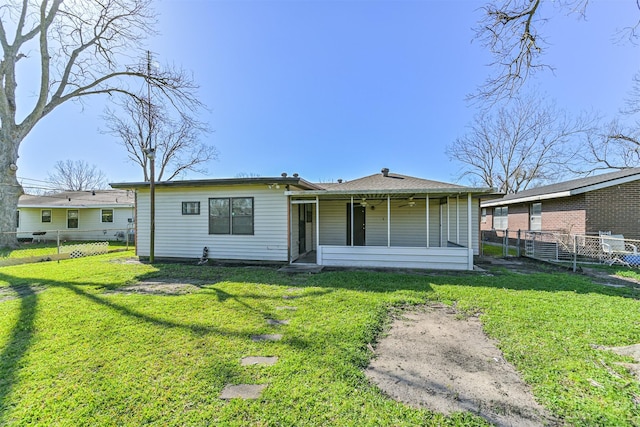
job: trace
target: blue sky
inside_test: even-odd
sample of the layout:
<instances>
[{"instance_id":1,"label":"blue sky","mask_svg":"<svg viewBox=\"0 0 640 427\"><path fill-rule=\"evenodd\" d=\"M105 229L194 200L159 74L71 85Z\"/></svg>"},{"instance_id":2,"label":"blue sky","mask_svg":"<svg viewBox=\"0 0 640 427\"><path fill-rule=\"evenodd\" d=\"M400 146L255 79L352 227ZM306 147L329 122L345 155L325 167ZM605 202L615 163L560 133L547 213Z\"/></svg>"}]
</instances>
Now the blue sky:
<instances>
[{"instance_id":1,"label":"blue sky","mask_svg":"<svg viewBox=\"0 0 640 427\"><path fill-rule=\"evenodd\" d=\"M207 175L188 174L186 178L232 177L244 173L272 176L296 172L309 181L351 179L379 172L385 166L398 173L454 183L460 165L449 161L444 148L465 132L477 109L464 100L488 76L490 57L473 35L484 1L438 0L398 1L259 1L165 0L158 3L160 35L149 40L149 46L159 62L172 62L192 71L200 86L199 95L210 111L201 117L215 131L205 138L220 150L219 160L209 163ZM591 1L586 22L574 16L557 15L542 30L549 44L546 59L556 70L537 76L537 89L571 112L594 110L611 117L622 107L635 72L640 69L638 46L612 42L618 28L635 24L640 14L632 1ZM103 170L111 182L142 181L142 171L128 161L123 148L110 136L99 133L106 98L93 98L80 105L74 102L61 107L42 120L21 145L18 176L44 180L58 160L83 160Z\"/></svg>"}]
</instances>

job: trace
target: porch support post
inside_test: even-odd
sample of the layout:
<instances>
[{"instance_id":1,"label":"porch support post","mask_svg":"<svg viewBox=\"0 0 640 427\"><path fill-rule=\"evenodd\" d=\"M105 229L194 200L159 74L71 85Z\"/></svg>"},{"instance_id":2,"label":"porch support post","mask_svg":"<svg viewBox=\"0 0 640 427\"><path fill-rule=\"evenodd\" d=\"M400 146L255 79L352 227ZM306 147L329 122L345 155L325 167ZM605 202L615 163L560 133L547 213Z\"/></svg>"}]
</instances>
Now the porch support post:
<instances>
[{"instance_id":1,"label":"porch support post","mask_svg":"<svg viewBox=\"0 0 640 427\"><path fill-rule=\"evenodd\" d=\"M388 193L387 198L387 246L390 247L390 239L391 235L390 222L390 211L391 213L390 206L390 196Z\"/></svg>"},{"instance_id":2,"label":"porch support post","mask_svg":"<svg viewBox=\"0 0 640 427\"><path fill-rule=\"evenodd\" d=\"M472 217L472 197L471 193L468 193L467 200L467 205L468 203L467 209L468 225L467 223L468 231L467 235L469 255L468 268L469 270L473 270L473 244L472 237L473 239L472 224L473 224Z\"/></svg>"},{"instance_id":3,"label":"porch support post","mask_svg":"<svg viewBox=\"0 0 640 427\"><path fill-rule=\"evenodd\" d=\"M429 248L429 222L430 217L429 216L429 194L427 194L426 197L426 247Z\"/></svg>"},{"instance_id":4,"label":"porch support post","mask_svg":"<svg viewBox=\"0 0 640 427\"><path fill-rule=\"evenodd\" d=\"M350 201L351 201L350 208L350 241L352 248L354 245L354 201L353 196L351 196Z\"/></svg>"},{"instance_id":5,"label":"porch support post","mask_svg":"<svg viewBox=\"0 0 640 427\"><path fill-rule=\"evenodd\" d=\"M460 198L459 193L456 197L456 244L460 245L460 210L459 206L460 202Z\"/></svg>"},{"instance_id":6,"label":"porch support post","mask_svg":"<svg viewBox=\"0 0 640 427\"><path fill-rule=\"evenodd\" d=\"M450 239L450 196L447 196L447 246Z\"/></svg>"},{"instance_id":7,"label":"porch support post","mask_svg":"<svg viewBox=\"0 0 640 427\"><path fill-rule=\"evenodd\" d=\"M320 236L320 229L319 202L319 198L320 197L316 196L316 262L318 265L322 265L322 256L319 238Z\"/></svg>"}]
</instances>

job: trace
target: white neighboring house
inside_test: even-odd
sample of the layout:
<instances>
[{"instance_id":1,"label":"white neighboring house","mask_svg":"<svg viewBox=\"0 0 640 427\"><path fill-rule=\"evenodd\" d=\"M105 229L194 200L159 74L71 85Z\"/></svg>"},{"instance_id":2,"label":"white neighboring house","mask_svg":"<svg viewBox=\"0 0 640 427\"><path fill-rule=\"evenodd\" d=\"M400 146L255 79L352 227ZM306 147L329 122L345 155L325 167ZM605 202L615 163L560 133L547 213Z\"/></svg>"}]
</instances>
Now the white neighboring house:
<instances>
[{"instance_id":1,"label":"white neighboring house","mask_svg":"<svg viewBox=\"0 0 640 427\"><path fill-rule=\"evenodd\" d=\"M39 196L33 195L24 195L20 197L16 216L18 239L55 240L59 237L63 240L124 240L129 232L133 230L135 209L135 195L133 191L119 190L97 190L93 191L71 191Z\"/></svg>"},{"instance_id":2,"label":"white neighboring house","mask_svg":"<svg viewBox=\"0 0 640 427\"><path fill-rule=\"evenodd\" d=\"M155 213L154 254L157 259L196 259L201 257L204 247L208 247L208 258L216 260L257 261L301 263L336 266L410 268L473 270L473 255L479 253L480 199L495 193L491 188L474 188L391 173L385 168L380 173L353 180L329 184L315 184L294 176L173 181L155 183ZM148 182L110 184L114 188L135 190L136 194L136 250L139 257L150 257L150 186Z\"/></svg>"}]
</instances>

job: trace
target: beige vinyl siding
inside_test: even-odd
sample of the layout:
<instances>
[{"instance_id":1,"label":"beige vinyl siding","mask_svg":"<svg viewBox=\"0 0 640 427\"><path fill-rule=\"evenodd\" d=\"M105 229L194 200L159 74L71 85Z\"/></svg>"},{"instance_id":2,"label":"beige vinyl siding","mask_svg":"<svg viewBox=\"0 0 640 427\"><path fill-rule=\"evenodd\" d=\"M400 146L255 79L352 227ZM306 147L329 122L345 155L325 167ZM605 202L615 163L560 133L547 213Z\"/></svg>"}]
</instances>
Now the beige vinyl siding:
<instances>
[{"instance_id":1,"label":"beige vinyl siding","mask_svg":"<svg viewBox=\"0 0 640 427\"><path fill-rule=\"evenodd\" d=\"M182 188L168 188L156 187L155 250L154 255L158 257L177 258L199 258L205 246L209 248L209 257L213 259L244 260L288 261L288 223L287 199L283 190L268 189L266 185L243 186L226 186ZM209 234L209 198L254 197L254 235ZM138 193L138 216L137 220L138 234L137 248L139 256L149 256L149 189L140 189ZM199 201L201 206L201 215L182 215L182 201Z\"/></svg>"},{"instance_id":2,"label":"beige vinyl siding","mask_svg":"<svg viewBox=\"0 0 640 427\"><path fill-rule=\"evenodd\" d=\"M439 216L440 212L439 199L435 199L431 198L429 201L429 247L439 247L440 245L441 220Z\"/></svg>"},{"instance_id":3,"label":"beige vinyl siding","mask_svg":"<svg viewBox=\"0 0 640 427\"><path fill-rule=\"evenodd\" d=\"M440 248L394 247L356 246L352 247L338 246L321 246L319 250L319 258L322 265L329 266L373 267L412 268L421 268L451 270L469 270L469 250L465 248Z\"/></svg>"},{"instance_id":4,"label":"beige vinyl siding","mask_svg":"<svg viewBox=\"0 0 640 427\"><path fill-rule=\"evenodd\" d=\"M324 201L320 200L320 245L347 245L346 233L347 229L346 224L346 206L350 202L346 200L328 201Z\"/></svg>"},{"instance_id":5,"label":"beige vinyl siding","mask_svg":"<svg viewBox=\"0 0 640 427\"><path fill-rule=\"evenodd\" d=\"M304 248L299 248L299 209L304 205L291 205L290 212L290 218L291 240L291 259L294 260L301 254L299 253L304 253Z\"/></svg>"},{"instance_id":6,"label":"beige vinyl siding","mask_svg":"<svg viewBox=\"0 0 640 427\"><path fill-rule=\"evenodd\" d=\"M61 240L117 240L116 233L120 231L126 231L129 225L128 219L134 217L133 208L129 207L85 208L80 207L62 208L51 208L51 222L45 223L41 222L41 214L42 208L36 208L20 207L20 226L17 231L19 239L32 237L32 232L46 231L47 233L42 238L48 240L56 240L59 232ZM70 209L78 210L78 229L67 229L67 211ZM103 223L101 219L102 209L113 209L114 219L113 223Z\"/></svg>"},{"instance_id":7,"label":"beige vinyl siding","mask_svg":"<svg viewBox=\"0 0 640 427\"><path fill-rule=\"evenodd\" d=\"M391 200L391 246L412 247L426 247L426 209L424 200L416 200L413 207L408 206L406 200Z\"/></svg>"},{"instance_id":8,"label":"beige vinyl siding","mask_svg":"<svg viewBox=\"0 0 640 427\"><path fill-rule=\"evenodd\" d=\"M448 203L440 204L441 198L429 198L429 247L447 247L447 241L468 247L468 227L467 194L460 196L459 200L455 197L449 197ZM395 200L391 199L391 247L427 247L427 230L426 203L425 199L416 199L413 207L408 206L406 200ZM332 201L320 201L320 245L346 246L347 217L346 212L350 199ZM372 199L368 201L365 217L366 225L365 234L366 246L387 246L387 199L379 200ZM472 199L472 227L476 230L479 225L478 215L479 209L478 199ZM478 232L473 232L473 247L476 254L478 246Z\"/></svg>"}]
</instances>

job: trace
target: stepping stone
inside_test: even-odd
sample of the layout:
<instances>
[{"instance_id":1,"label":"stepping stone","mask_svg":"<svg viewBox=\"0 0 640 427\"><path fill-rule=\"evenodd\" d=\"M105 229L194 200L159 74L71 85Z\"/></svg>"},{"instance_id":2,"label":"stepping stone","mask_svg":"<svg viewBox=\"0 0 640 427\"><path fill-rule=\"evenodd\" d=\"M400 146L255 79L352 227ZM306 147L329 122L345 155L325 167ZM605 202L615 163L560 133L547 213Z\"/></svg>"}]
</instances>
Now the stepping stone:
<instances>
[{"instance_id":1,"label":"stepping stone","mask_svg":"<svg viewBox=\"0 0 640 427\"><path fill-rule=\"evenodd\" d=\"M290 321L288 320L280 320L272 319L268 319L266 320L267 324L277 326L284 325L288 325Z\"/></svg>"},{"instance_id":2,"label":"stepping stone","mask_svg":"<svg viewBox=\"0 0 640 427\"><path fill-rule=\"evenodd\" d=\"M288 295L284 295L282 298L286 300L294 299L299 298L302 296Z\"/></svg>"},{"instance_id":3,"label":"stepping stone","mask_svg":"<svg viewBox=\"0 0 640 427\"><path fill-rule=\"evenodd\" d=\"M267 341L278 341L282 339L282 334L265 334L263 335L257 335L251 336L251 339L256 342Z\"/></svg>"},{"instance_id":4,"label":"stepping stone","mask_svg":"<svg viewBox=\"0 0 640 427\"><path fill-rule=\"evenodd\" d=\"M256 399L260 397L262 392L267 386L267 384L240 384L238 385L226 385L222 391L220 395L220 399L228 400L236 398L245 399Z\"/></svg>"},{"instance_id":5,"label":"stepping stone","mask_svg":"<svg viewBox=\"0 0 640 427\"><path fill-rule=\"evenodd\" d=\"M275 308L278 310L291 310L291 311L299 309L297 308L299 307L289 306L280 306Z\"/></svg>"},{"instance_id":6,"label":"stepping stone","mask_svg":"<svg viewBox=\"0 0 640 427\"><path fill-rule=\"evenodd\" d=\"M266 365L270 366L275 364L278 360L278 357L274 356L265 357L259 356L249 356L241 359L241 366L258 365Z\"/></svg>"}]
</instances>

